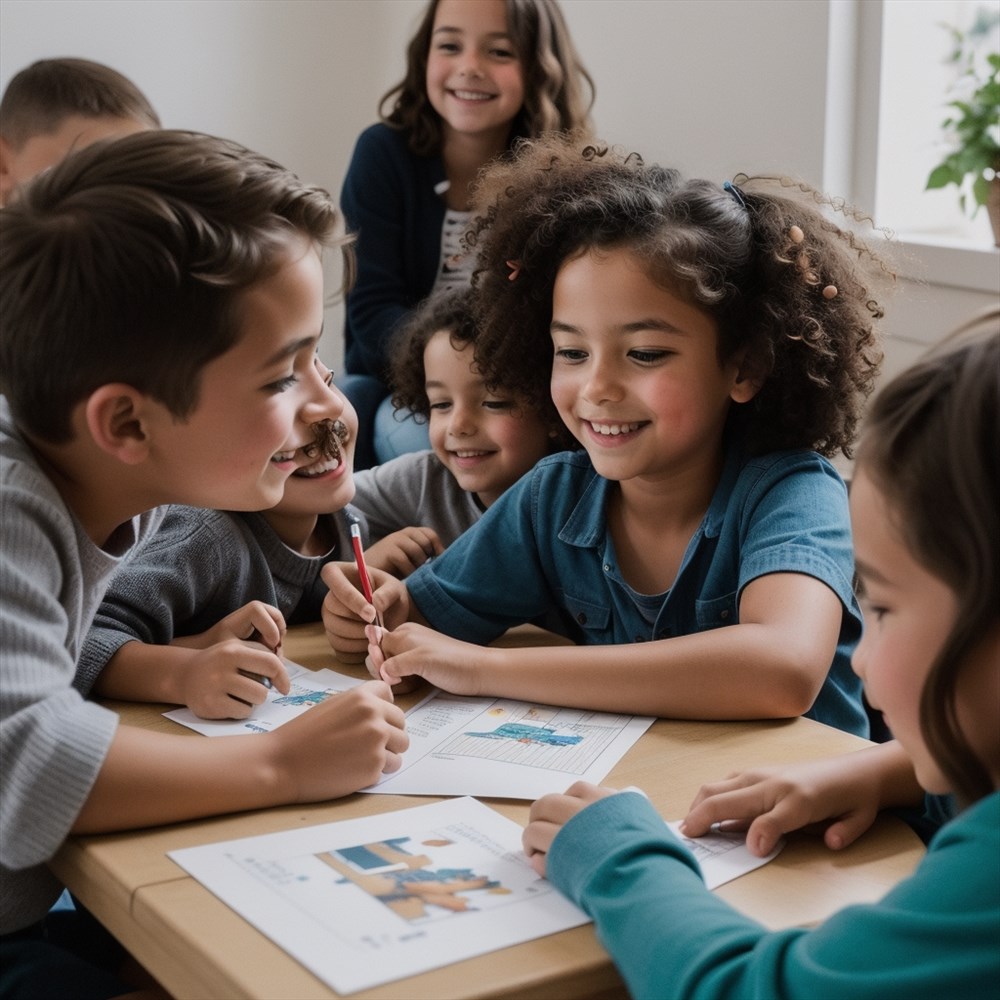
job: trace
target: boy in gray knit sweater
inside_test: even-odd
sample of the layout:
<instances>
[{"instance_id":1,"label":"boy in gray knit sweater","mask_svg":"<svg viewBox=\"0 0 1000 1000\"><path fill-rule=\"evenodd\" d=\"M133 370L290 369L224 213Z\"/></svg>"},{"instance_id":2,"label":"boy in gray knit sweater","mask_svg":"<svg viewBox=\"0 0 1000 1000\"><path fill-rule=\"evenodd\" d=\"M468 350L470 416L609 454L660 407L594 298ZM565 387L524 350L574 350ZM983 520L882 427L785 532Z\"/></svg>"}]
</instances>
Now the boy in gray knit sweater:
<instances>
[{"instance_id":1,"label":"boy in gray knit sweater","mask_svg":"<svg viewBox=\"0 0 1000 1000\"><path fill-rule=\"evenodd\" d=\"M319 573L329 561L353 560L349 527L357 522L366 548L369 534L365 516L348 503L354 492L352 465L358 422L352 406L334 385L331 371L319 367L339 406L339 416L323 424L312 462L295 470L287 480L283 498L275 507L259 512L210 511L182 505L169 506L157 532L112 579L85 643L77 666L76 687L120 700L182 703L203 719L247 718L272 687L287 695L290 683L280 653L285 626L319 620L327 588ZM421 562L434 534L420 527L404 527L367 548L366 561L372 567L399 573L399 563Z\"/></svg>"},{"instance_id":2,"label":"boy in gray knit sweater","mask_svg":"<svg viewBox=\"0 0 1000 1000\"><path fill-rule=\"evenodd\" d=\"M383 683L365 685L324 703L270 734L202 741L120 725L117 714L83 698L73 685L77 656L110 577L160 522L159 503L185 503L232 510L261 510L280 501L288 475L315 461L316 425L338 418L343 402L328 389L314 356L323 321L321 247L337 246L337 211L327 193L304 185L277 164L226 141L187 132L142 132L78 152L25 186L5 212L0 237L0 480L4 537L0 568L0 757L0 978L0 992L19 984L23 995L80 994L93 969L47 942L44 920L61 888L45 866L68 834L105 832L272 805L328 799L354 791L397 767L407 744L403 716ZM85 995L113 996L124 991L121 982L112 974Z\"/></svg>"}]
</instances>

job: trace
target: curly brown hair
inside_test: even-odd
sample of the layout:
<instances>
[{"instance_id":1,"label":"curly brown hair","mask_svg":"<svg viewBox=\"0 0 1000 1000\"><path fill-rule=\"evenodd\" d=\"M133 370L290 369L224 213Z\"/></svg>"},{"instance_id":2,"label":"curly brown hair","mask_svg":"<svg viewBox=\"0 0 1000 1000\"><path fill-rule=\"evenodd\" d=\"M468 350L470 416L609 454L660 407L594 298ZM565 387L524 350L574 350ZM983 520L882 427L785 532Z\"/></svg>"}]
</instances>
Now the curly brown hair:
<instances>
[{"instance_id":1,"label":"curly brown hair","mask_svg":"<svg viewBox=\"0 0 1000 1000\"><path fill-rule=\"evenodd\" d=\"M499 381L555 414L550 395L552 293L562 263L591 249L627 248L646 264L651 280L712 316L717 328L719 363L744 355L743 370L762 385L752 401L734 408L751 454L798 447L850 455L861 410L874 385L882 358L875 323L884 314L870 286L895 278L888 265L848 229L839 227L822 209L834 209L856 222L871 220L807 186L784 178L738 178L738 188L684 177L677 171L644 162L640 155L590 142L580 134L520 142L511 161L495 163L481 178L474 199L475 220L466 241L479 254L474 279L479 317L476 357L488 382Z\"/></svg>"},{"instance_id":2,"label":"curly brown hair","mask_svg":"<svg viewBox=\"0 0 1000 1000\"><path fill-rule=\"evenodd\" d=\"M525 103L512 125L511 137L536 137L553 130L576 130L589 127L589 115L596 93L594 83L577 53L559 5L553 0L506 0L508 27L512 43L523 65ZM378 109L383 122L407 132L410 149L417 155L428 156L440 151L442 138L441 119L429 102L426 87L427 62L438 0L431 0L419 25L407 48L407 65L405 77L380 99Z\"/></svg>"},{"instance_id":3,"label":"curly brown hair","mask_svg":"<svg viewBox=\"0 0 1000 1000\"><path fill-rule=\"evenodd\" d=\"M459 350L478 341L478 331L476 321L475 296L471 288L430 296L411 314L406 323L397 330L391 342L389 380L392 391L392 404L396 410L409 409L419 422L428 422L430 415L430 403L426 390L426 373L424 365L424 352L428 342L438 332L447 330L452 347ZM490 383L491 391L518 397L525 409L536 410L549 429L552 452L579 447L557 415L552 415L550 405L539 409L501 378Z\"/></svg>"},{"instance_id":4,"label":"curly brown hair","mask_svg":"<svg viewBox=\"0 0 1000 1000\"><path fill-rule=\"evenodd\" d=\"M447 331L452 345L458 350L475 341L476 331L473 310L473 296L470 288L429 297L415 310L393 336L389 353L390 360L389 383L392 389L392 404L397 409L408 409L424 423L429 419L430 407L425 385L424 351L431 338L440 331Z\"/></svg>"}]
</instances>

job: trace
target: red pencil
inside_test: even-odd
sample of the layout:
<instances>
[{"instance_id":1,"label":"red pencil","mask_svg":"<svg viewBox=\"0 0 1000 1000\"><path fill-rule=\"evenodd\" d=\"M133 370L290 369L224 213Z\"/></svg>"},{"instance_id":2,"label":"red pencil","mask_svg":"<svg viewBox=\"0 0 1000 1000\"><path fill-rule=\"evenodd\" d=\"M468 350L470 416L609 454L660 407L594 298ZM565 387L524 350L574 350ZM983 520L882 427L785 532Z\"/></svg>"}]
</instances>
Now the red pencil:
<instances>
[{"instance_id":1,"label":"red pencil","mask_svg":"<svg viewBox=\"0 0 1000 1000\"><path fill-rule=\"evenodd\" d=\"M373 592L366 564L364 558L359 527L358 523L352 523L350 527L351 540L363 593L369 603L373 605ZM382 628L382 621L381 616L376 608L376 624Z\"/></svg>"}]
</instances>

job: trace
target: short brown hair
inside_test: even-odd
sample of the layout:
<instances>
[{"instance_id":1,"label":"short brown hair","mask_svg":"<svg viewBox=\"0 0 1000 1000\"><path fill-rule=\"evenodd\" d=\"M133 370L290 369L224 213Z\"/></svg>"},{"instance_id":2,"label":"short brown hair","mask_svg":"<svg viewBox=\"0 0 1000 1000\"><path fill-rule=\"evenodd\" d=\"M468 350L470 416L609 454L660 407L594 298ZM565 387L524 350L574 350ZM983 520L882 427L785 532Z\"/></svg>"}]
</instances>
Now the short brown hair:
<instances>
[{"instance_id":1,"label":"short brown hair","mask_svg":"<svg viewBox=\"0 0 1000 1000\"><path fill-rule=\"evenodd\" d=\"M512 41L524 71L524 106L513 122L511 137L536 137L548 131L585 129L589 127L589 113L594 101L595 87L575 48L557 0L506 0L507 18ZM384 122L407 132L410 149L418 155L431 155L440 151L442 135L440 117L431 105L426 90L426 75L431 38L438 0L430 0L424 15L407 49L407 67L404 79L385 94L379 102L379 113Z\"/></svg>"},{"instance_id":2,"label":"short brown hair","mask_svg":"<svg viewBox=\"0 0 1000 1000\"><path fill-rule=\"evenodd\" d=\"M82 58L57 58L37 61L19 72L11 79L0 101L0 134L17 151L32 137L56 132L65 118L75 115L91 118L116 118L136 120L152 128L160 128L159 117L146 97L131 80L108 66Z\"/></svg>"},{"instance_id":3,"label":"short brown hair","mask_svg":"<svg viewBox=\"0 0 1000 1000\"><path fill-rule=\"evenodd\" d=\"M240 337L235 307L240 292L273 273L282 263L296 233L324 246L347 245L337 234L339 214L328 192L305 184L285 168L230 141L189 132L147 131L90 145L25 185L15 203L4 209L0 241L0 389L7 396L16 422L29 434L54 443L69 441L71 409L104 383L123 382L162 401L176 416L184 418L197 403L200 371L206 363L229 349Z\"/></svg>"}]
</instances>

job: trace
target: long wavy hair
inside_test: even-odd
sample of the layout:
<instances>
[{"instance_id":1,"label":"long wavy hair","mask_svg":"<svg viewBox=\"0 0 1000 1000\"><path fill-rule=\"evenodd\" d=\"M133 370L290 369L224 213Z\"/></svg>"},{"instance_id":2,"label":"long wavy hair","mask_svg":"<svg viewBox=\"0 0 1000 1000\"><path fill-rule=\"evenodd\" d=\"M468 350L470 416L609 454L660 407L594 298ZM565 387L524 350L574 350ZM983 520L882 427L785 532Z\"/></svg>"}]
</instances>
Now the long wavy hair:
<instances>
[{"instance_id":1,"label":"long wavy hair","mask_svg":"<svg viewBox=\"0 0 1000 1000\"><path fill-rule=\"evenodd\" d=\"M574 46L561 10L555 0L506 0L509 35L523 66L525 101L513 124L510 137L535 137L552 130L573 130L589 128L589 115L595 95L595 87ZM428 56L438 0L431 0L419 25L408 46L405 77L381 98L378 107L380 117L386 124L406 131L410 148L416 155L432 155L440 151L442 139L441 119L430 103L426 87Z\"/></svg>"}]
</instances>

